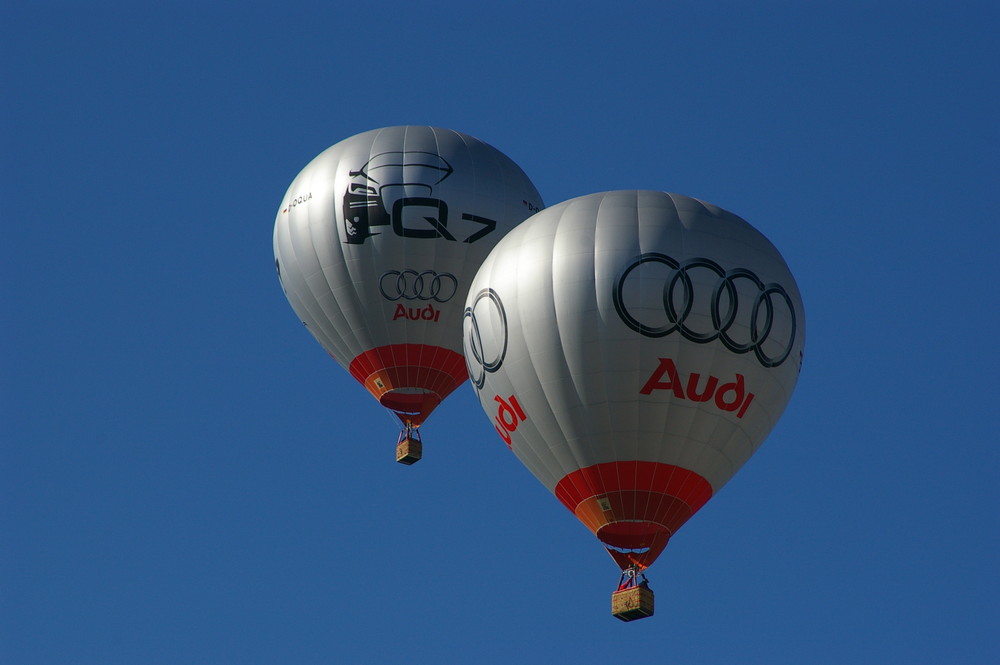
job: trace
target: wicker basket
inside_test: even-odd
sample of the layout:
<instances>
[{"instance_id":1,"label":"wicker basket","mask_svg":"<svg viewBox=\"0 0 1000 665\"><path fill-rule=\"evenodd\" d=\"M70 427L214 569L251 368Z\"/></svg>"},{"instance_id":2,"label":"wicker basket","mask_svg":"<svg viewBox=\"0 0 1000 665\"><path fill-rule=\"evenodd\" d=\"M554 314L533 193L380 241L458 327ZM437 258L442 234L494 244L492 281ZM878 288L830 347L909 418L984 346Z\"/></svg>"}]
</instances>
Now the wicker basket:
<instances>
[{"instance_id":1,"label":"wicker basket","mask_svg":"<svg viewBox=\"0 0 1000 665\"><path fill-rule=\"evenodd\" d=\"M612 594L612 615L623 621L630 621L647 617L654 614L654 596L652 590L647 587L641 585L617 591Z\"/></svg>"},{"instance_id":2,"label":"wicker basket","mask_svg":"<svg viewBox=\"0 0 1000 665\"><path fill-rule=\"evenodd\" d=\"M403 464L410 465L420 460L422 456L422 442L418 439L407 437L398 443L396 449L396 461Z\"/></svg>"}]
</instances>

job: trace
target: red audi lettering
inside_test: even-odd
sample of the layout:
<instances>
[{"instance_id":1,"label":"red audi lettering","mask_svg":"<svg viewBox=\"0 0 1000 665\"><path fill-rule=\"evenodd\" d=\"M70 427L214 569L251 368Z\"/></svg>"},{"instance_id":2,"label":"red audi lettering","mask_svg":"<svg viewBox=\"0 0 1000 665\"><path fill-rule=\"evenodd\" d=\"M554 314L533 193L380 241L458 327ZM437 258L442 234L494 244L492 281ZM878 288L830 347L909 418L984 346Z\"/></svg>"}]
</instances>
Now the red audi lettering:
<instances>
[{"instance_id":1,"label":"red audi lettering","mask_svg":"<svg viewBox=\"0 0 1000 665\"><path fill-rule=\"evenodd\" d=\"M680 380L674 363L671 359L659 358L660 362L657 368L640 391L641 394L648 395L652 393L652 391L660 389L672 389L676 398L683 399L684 395ZM670 381L664 383L662 379L665 373Z\"/></svg>"},{"instance_id":2,"label":"red audi lettering","mask_svg":"<svg viewBox=\"0 0 1000 665\"><path fill-rule=\"evenodd\" d=\"M720 379L714 376L708 376L701 389L702 375L698 373L691 373L684 384L673 360L669 358L659 358L658 364L639 392L644 395L649 395L658 390L670 390L676 399L686 399L696 402L713 402L717 408L726 412L736 412L737 418L743 418L755 394L746 392L744 375L737 373L734 381L720 385Z\"/></svg>"},{"instance_id":3,"label":"red audi lettering","mask_svg":"<svg viewBox=\"0 0 1000 665\"><path fill-rule=\"evenodd\" d=\"M715 403L717 407L725 411L733 411L737 410L744 400L744 391L743 376L740 374L736 374L736 382L723 384L715 395ZM732 393L733 397L730 401L726 401L726 394Z\"/></svg>"},{"instance_id":4,"label":"red audi lettering","mask_svg":"<svg viewBox=\"0 0 1000 665\"><path fill-rule=\"evenodd\" d=\"M687 397L693 401L700 402L710 401L718 383L718 378L709 376L704 390L699 395L697 388L701 375L697 373L692 373L689 377L687 383Z\"/></svg>"},{"instance_id":5,"label":"red audi lettering","mask_svg":"<svg viewBox=\"0 0 1000 665\"><path fill-rule=\"evenodd\" d=\"M515 431L521 422L528 420L516 397L512 395L505 400L499 396L495 396L494 400L499 404L495 419L497 432L510 448L512 441L510 434Z\"/></svg>"},{"instance_id":6,"label":"red audi lettering","mask_svg":"<svg viewBox=\"0 0 1000 665\"><path fill-rule=\"evenodd\" d=\"M422 308L410 308L406 307L402 304L397 304L394 311L393 319L394 321L400 318L417 321L421 320L438 322L440 317L440 310L435 309L431 303Z\"/></svg>"}]
</instances>

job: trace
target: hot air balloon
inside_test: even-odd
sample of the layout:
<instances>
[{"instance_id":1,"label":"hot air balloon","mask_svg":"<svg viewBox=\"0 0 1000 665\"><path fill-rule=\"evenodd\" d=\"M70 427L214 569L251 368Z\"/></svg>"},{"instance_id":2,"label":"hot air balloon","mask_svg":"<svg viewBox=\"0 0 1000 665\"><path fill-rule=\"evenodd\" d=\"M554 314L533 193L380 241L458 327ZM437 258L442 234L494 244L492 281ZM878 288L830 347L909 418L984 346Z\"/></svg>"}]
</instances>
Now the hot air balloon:
<instances>
[{"instance_id":1,"label":"hot air balloon","mask_svg":"<svg viewBox=\"0 0 1000 665\"><path fill-rule=\"evenodd\" d=\"M324 349L404 425L397 443L397 460L409 465L421 458L422 448L418 428L441 402L468 377L460 347L463 306L472 276L497 240L517 224L542 207L541 197L527 176L512 160L483 141L453 130L421 126L397 126L369 131L339 142L318 155L294 179L282 201L274 224L273 245L279 280L293 310Z\"/></svg>"},{"instance_id":2,"label":"hot air balloon","mask_svg":"<svg viewBox=\"0 0 1000 665\"><path fill-rule=\"evenodd\" d=\"M464 355L482 406L503 443L599 539L623 571L613 598L613 614L626 621L652 614L652 596L644 574L680 527L714 496L759 447L787 405L800 370L805 333L803 305L793 277L776 248L746 221L718 207L684 196L654 191L613 191L573 199L538 212L506 236L483 263L470 288L463 321Z\"/></svg>"}]
</instances>

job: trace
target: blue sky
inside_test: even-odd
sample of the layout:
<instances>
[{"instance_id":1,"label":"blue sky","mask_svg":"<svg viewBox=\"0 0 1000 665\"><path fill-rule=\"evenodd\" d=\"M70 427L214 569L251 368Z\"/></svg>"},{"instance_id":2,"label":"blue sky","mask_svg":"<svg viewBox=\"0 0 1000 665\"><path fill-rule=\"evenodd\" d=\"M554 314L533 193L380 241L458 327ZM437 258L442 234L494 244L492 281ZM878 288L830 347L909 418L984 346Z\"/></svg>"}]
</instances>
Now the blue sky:
<instances>
[{"instance_id":1,"label":"blue sky","mask_svg":"<svg viewBox=\"0 0 1000 665\"><path fill-rule=\"evenodd\" d=\"M999 654L997 437L996 428L998 298L989 277L1000 245L995 209L1000 158L1000 11L990 2L731 2L358 4L290 2L245 7L238 3L7 3L0 11L2 194L9 257L0 264L3 315L0 396L0 661L14 665L115 663L775 663L994 663ZM737 213L765 233L784 255L802 290L808 325L804 370L785 416L758 454L672 541L648 574L658 599L654 618L623 625L607 612L618 569L598 543L500 443L468 384L451 396L424 426L425 459L411 468L393 463L396 423L303 331L284 298L274 272L270 230L282 196L295 174L323 148L361 131L396 124L426 124L461 130L500 148L527 172L548 204L599 191L649 187L698 197Z\"/></svg>"}]
</instances>

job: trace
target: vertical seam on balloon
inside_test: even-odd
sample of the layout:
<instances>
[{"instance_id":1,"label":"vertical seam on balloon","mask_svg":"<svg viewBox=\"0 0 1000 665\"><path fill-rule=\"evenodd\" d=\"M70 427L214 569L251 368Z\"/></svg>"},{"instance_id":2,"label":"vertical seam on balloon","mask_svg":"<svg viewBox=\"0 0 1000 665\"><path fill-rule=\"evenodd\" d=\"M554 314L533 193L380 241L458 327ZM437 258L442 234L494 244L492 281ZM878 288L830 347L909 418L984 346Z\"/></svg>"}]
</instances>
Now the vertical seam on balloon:
<instances>
[{"instance_id":1,"label":"vertical seam on balloon","mask_svg":"<svg viewBox=\"0 0 1000 665\"><path fill-rule=\"evenodd\" d=\"M675 463L680 460L672 459L669 462L673 462L670 467L670 472L665 487L673 487L674 479L678 472L678 467ZM666 429L672 416L670 406L671 405L667 404L663 406L664 412L664 430ZM674 215L680 223L679 215L675 204L672 198L668 195L667 197L673 207ZM663 450L661 450L656 461L664 462L669 461L664 459ZM663 498L658 501L657 510L662 504ZM683 239L683 234L680 235Z\"/></svg>"},{"instance_id":2,"label":"vertical seam on balloon","mask_svg":"<svg viewBox=\"0 0 1000 665\"><path fill-rule=\"evenodd\" d=\"M295 298L306 310L312 320L319 326L320 318L315 315L316 310L321 308L316 296L309 287L307 278L295 279L295 284L289 286L289 290L295 294ZM301 263L300 251L296 247L295 235L292 230L291 222L286 222L283 227L287 233L287 250L291 255L292 260L285 265L286 276L295 275L295 270L289 270L290 267L299 267ZM312 302L307 302L301 297L304 293L312 297ZM314 331L309 331L315 335ZM291 189L295 183L294 180Z\"/></svg>"},{"instance_id":3,"label":"vertical seam on balloon","mask_svg":"<svg viewBox=\"0 0 1000 665\"><path fill-rule=\"evenodd\" d=\"M596 240L596 229L601 226L603 217L602 212L609 197L606 195L601 197L594 215L595 238ZM616 436L609 432L609 436L612 453L612 459L616 460L620 460L619 443ZM616 476L618 476L618 485L621 486L620 471L617 462L614 466ZM638 436L638 423L636 423L637 438ZM595 249L595 270L596 268L596 247ZM595 292L597 287L597 283L595 278ZM603 489L606 493L606 488Z\"/></svg>"},{"instance_id":4,"label":"vertical seam on balloon","mask_svg":"<svg viewBox=\"0 0 1000 665\"><path fill-rule=\"evenodd\" d=\"M435 141L435 150L438 156L442 158L442 151L441 142L438 132L446 133L453 140L456 138L460 139L464 146L465 142L463 135L453 130L434 128L432 126L431 131ZM439 342L434 345L431 361L432 365L437 367L443 357L444 349L449 347L447 346L448 342L444 340L436 340ZM437 265L438 253L438 249L441 241L436 238L432 253L432 265ZM465 267L464 262L466 257L463 257L463 268ZM459 273L465 275L465 269Z\"/></svg>"},{"instance_id":5,"label":"vertical seam on balloon","mask_svg":"<svg viewBox=\"0 0 1000 665\"><path fill-rule=\"evenodd\" d=\"M516 309L522 339L527 339L525 328L532 320L530 305L533 299L529 297L522 298L520 292L523 287L519 280L514 280L517 308ZM568 443L566 432L555 410L551 408L552 402L549 393L537 369L533 377L539 391L548 407L546 415L550 416L559 430L563 434L562 439ZM560 463L552 442L545 440L545 445L548 455L548 461L538 456L543 465L548 469L548 474L555 480L566 472ZM513 268L515 276L521 274L521 264L524 258L524 249L531 239L527 231L519 239L519 250L516 254L517 263ZM532 356L530 346L526 344L525 349L527 356L527 360L533 367L539 367ZM551 279L551 256L549 262L549 279Z\"/></svg>"},{"instance_id":6,"label":"vertical seam on balloon","mask_svg":"<svg viewBox=\"0 0 1000 665\"><path fill-rule=\"evenodd\" d=\"M410 250L416 239L405 239L404 244L405 248L404 252L406 268L417 270L423 270L425 266L414 267L410 265ZM405 176L407 159L406 155L408 147L409 134L417 132L415 127L411 133L411 127L407 125L407 135L404 139L403 171L404 175L402 179L404 183L408 180ZM441 151L437 131L432 127L426 127L434 144L434 153L440 157ZM436 238L430 241L430 264L436 266L438 239ZM417 352L417 364L423 366L429 362L433 362L433 357L427 362L424 357L427 352L425 346L421 345ZM404 338L406 343L414 343L418 340L411 341L411 335L416 333L408 322L404 327L405 334ZM422 334L418 341L423 342L427 336ZM422 323L417 324L423 329L428 324ZM441 192L434 192L439 196ZM425 133L420 129L421 134Z\"/></svg>"},{"instance_id":7,"label":"vertical seam on balloon","mask_svg":"<svg viewBox=\"0 0 1000 665\"><path fill-rule=\"evenodd\" d=\"M632 195L632 202L635 211L636 229L636 238L639 238L638 228L640 221L639 191L635 191ZM640 428L640 423L637 421L635 431L636 431L635 450L633 457L638 461L642 444L642 440L643 434ZM633 470L634 475L633 486L637 486L638 480L639 465L636 463ZM645 504L644 511L649 509L649 504L650 496L648 493L645 498ZM636 410L636 419L640 418L640 411ZM607 196L601 201L607 200Z\"/></svg>"},{"instance_id":8,"label":"vertical seam on balloon","mask_svg":"<svg viewBox=\"0 0 1000 665\"><path fill-rule=\"evenodd\" d=\"M430 130L435 142L435 152L440 158L442 154L441 141L438 133L439 129L431 127ZM432 366L437 366L439 356L441 355L441 346L437 345L433 346L430 362ZM438 255L438 249L440 245L440 239L435 239L432 249L431 265L437 265ZM447 130L442 129L441 132L457 133Z\"/></svg>"},{"instance_id":9,"label":"vertical seam on balloon","mask_svg":"<svg viewBox=\"0 0 1000 665\"><path fill-rule=\"evenodd\" d=\"M405 158L401 161L405 163L406 145L406 139L409 132L409 124L396 127L387 127L377 130L368 149L368 162L383 151L380 147L383 135L388 136L390 150L394 148L397 141ZM393 338L390 318L386 316L379 316L375 317L382 323L383 336L380 342L390 346L379 353L380 357L387 351L391 356L387 359L383 358L380 362L381 366L395 365L395 351L392 347ZM384 406L383 411L394 426L399 427L401 418L395 411ZM380 278L374 259L371 263L371 276L374 281ZM377 252L380 240L372 236L371 253ZM382 191L380 186L377 191L379 203L385 209L385 201L382 197ZM394 138L392 132L397 135L402 131L402 136L399 140ZM406 265L397 267L398 271L405 269ZM409 341L404 333L403 344ZM385 303L379 302L378 307L384 307ZM392 209L385 211L392 215ZM383 405L380 398L379 406ZM379 233L384 234L384 229ZM378 185L384 184L379 181ZM405 249L403 254L405 258Z\"/></svg>"},{"instance_id":10,"label":"vertical seam on balloon","mask_svg":"<svg viewBox=\"0 0 1000 665\"><path fill-rule=\"evenodd\" d=\"M380 363L383 368L395 364L394 353L391 343L393 339L390 326L391 320L386 316L376 316L375 319L381 322L382 334L380 340L370 339L364 346L365 350L377 347ZM408 126L377 128L369 145L367 162L371 162L381 151L382 136L388 136L391 145L395 140L392 134L402 132L402 149L405 155L405 144ZM399 417L396 412L382 405L379 398L379 405L386 417L395 427L399 427ZM373 281L379 280L377 263L372 259L367 269ZM380 242L372 236L370 253L376 252L376 245ZM385 204L380 187L377 191L379 204L384 208ZM385 306L384 302L376 301L375 307L381 308ZM364 280L366 271L363 266L359 278ZM388 359L383 356L384 352L391 354ZM363 303L367 307L371 307L372 303ZM364 242L368 243L368 238L364 238ZM363 280L360 285L365 285ZM364 293L363 289L358 293Z\"/></svg>"},{"instance_id":11,"label":"vertical seam on balloon","mask_svg":"<svg viewBox=\"0 0 1000 665\"><path fill-rule=\"evenodd\" d=\"M550 407L547 411L562 434L562 439L566 444L566 448L574 460L576 467L580 469L580 461L576 454L576 450L568 434L570 430L565 425L565 418L560 418L556 410ZM550 468L550 473L553 479L553 488L558 480L570 472L560 461L552 444L546 441L546 445L551 462L544 465ZM554 294L553 277L554 255L554 239L549 249L547 278L550 282L548 292ZM539 390L549 405L553 404L551 389L547 389L536 371ZM524 322L531 319L526 317L523 309L519 307L518 312L521 323L522 336L524 336ZM554 235L558 233L558 229L562 222L565 208L555 222ZM538 299L530 297L522 299L518 296L516 303L529 302ZM531 239L529 234L525 233L525 238L520 240L523 248ZM528 359L534 364L530 349L528 348ZM555 317L555 306L553 297L552 308L553 320ZM519 264L523 254L523 250L517 253ZM546 271L539 271L544 279ZM515 282L519 287L521 282Z\"/></svg>"},{"instance_id":12,"label":"vertical seam on balloon","mask_svg":"<svg viewBox=\"0 0 1000 665\"><path fill-rule=\"evenodd\" d=\"M332 286L329 282L328 275L324 269L322 259L317 248L317 216L307 207L303 212L306 218L306 228L309 241L308 245L309 255L314 259L317 271L322 275L323 281L327 286L328 291L332 292ZM306 278L305 285L317 307L331 327L335 327L330 318L330 313L327 307L323 304L321 296ZM312 171L309 175L309 180L307 189L311 189L314 176ZM332 341L334 337L324 329L323 334ZM323 328L321 320L317 319L318 325ZM341 364L341 360L334 358Z\"/></svg>"},{"instance_id":13,"label":"vertical seam on balloon","mask_svg":"<svg viewBox=\"0 0 1000 665\"><path fill-rule=\"evenodd\" d=\"M592 491L600 495L608 495L608 489L602 472L585 476ZM554 233L553 248L553 259L552 263L554 267L555 244L569 217L570 210L579 204L570 203L562 210ZM591 466L600 462L600 460L581 460L577 453L576 448L571 446L570 450L577 469L586 466ZM583 435L589 439L594 434L586 427ZM576 381L573 380L575 394L579 397L580 392ZM594 487L595 479L600 487ZM610 437L614 446L614 437ZM583 405L583 400L579 399L580 404ZM555 288L553 283L553 296Z\"/></svg>"},{"instance_id":14,"label":"vertical seam on balloon","mask_svg":"<svg viewBox=\"0 0 1000 665\"><path fill-rule=\"evenodd\" d=\"M686 215L682 214L681 208L677 204L677 195L672 193L666 193L668 199L673 207L674 214L680 225L685 231L682 236L681 254L687 256L692 254L689 241L689 221ZM704 460L721 455L721 452L706 443L706 445L698 446L695 461L689 462L689 466L695 468L705 468ZM695 214L695 218L702 216L713 216L702 201L686 197L700 206L700 210ZM715 361L719 354L714 354L709 365L709 375L716 373ZM698 417L694 417L685 434L685 438L690 438L690 429ZM682 408L679 404L674 408ZM717 421L714 427L719 427Z\"/></svg>"}]
</instances>

